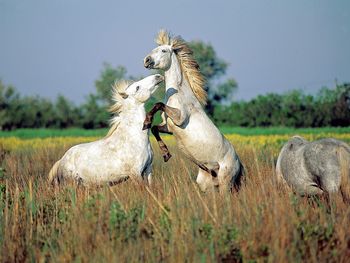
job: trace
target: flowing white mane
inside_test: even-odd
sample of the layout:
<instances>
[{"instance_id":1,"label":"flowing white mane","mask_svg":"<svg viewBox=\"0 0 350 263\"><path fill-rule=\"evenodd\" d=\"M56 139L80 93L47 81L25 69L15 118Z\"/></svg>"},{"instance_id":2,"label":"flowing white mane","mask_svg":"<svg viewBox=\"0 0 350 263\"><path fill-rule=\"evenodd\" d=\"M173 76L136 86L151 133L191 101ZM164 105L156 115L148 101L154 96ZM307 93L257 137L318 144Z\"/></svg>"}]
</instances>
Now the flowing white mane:
<instances>
[{"instance_id":1,"label":"flowing white mane","mask_svg":"<svg viewBox=\"0 0 350 263\"><path fill-rule=\"evenodd\" d=\"M202 105L206 105L207 101L207 94L204 88L205 83L205 79L203 75L200 71L200 68L197 62L193 56L193 52L186 42L179 36L172 38L170 37L169 33L164 30L160 30L156 39L156 43L159 45L171 45L179 61L180 65L185 77L186 77L193 92L195 96Z\"/></svg>"},{"instance_id":2,"label":"flowing white mane","mask_svg":"<svg viewBox=\"0 0 350 263\"><path fill-rule=\"evenodd\" d=\"M110 122L111 127L106 136L107 137L111 136L112 134L117 128L120 122L119 115L122 112L123 108L123 102L126 95L125 91L127 87L131 85L134 82L125 80L121 80L115 82L112 88L112 99L115 103L109 108L109 112L110 112L114 115Z\"/></svg>"}]
</instances>

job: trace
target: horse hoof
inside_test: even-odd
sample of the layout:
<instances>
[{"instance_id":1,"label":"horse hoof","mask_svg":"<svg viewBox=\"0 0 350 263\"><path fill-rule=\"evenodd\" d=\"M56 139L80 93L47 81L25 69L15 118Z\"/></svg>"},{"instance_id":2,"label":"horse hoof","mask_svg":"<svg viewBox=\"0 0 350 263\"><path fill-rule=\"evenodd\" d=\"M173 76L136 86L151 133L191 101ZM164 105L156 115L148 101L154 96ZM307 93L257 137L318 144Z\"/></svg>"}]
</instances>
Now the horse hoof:
<instances>
[{"instance_id":1,"label":"horse hoof","mask_svg":"<svg viewBox=\"0 0 350 263\"><path fill-rule=\"evenodd\" d=\"M142 130L150 129L151 127L151 123L144 123Z\"/></svg>"},{"instance_id":2,"label":"horse hoof","mask_svg":"<svg viewBox=\"0 0 350 263\"><path fill-rule=\"evenodd\" d=\"M164 162L166 162L173 156L169 153L165 153L167 154L163 155Z\"/></svg>"}]
</instances>

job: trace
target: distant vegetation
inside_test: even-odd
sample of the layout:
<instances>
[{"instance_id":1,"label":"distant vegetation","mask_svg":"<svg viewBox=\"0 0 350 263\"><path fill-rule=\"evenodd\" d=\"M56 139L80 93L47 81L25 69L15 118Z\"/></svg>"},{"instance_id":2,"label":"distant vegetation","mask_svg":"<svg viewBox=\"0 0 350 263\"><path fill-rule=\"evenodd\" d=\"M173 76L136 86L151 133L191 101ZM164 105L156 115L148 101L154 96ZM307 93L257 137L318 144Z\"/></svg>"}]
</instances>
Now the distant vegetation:
<instances>
[{"instance_id":1,"label":"distant vegetation","mask_svg":"<svg viewBox=\"0 0 350 263\"><path fill-rule=\"evenodd\" d=\"M248 101L234 101L234 95L239 86L232 77L220 82L220 80L226 73L228 63L217 57L214 48L209 44L197 40L189 43L207 81L206 89L208 93L208 103L206 107L206 111L216 124L229 126L258 127L283 126L288 127L307 127L350 126L350 84L346 83L338 85L334 88L323 88L315 95L306 94L300 90L296 90L283 94L272 93L258 96ZM21 96L15 88L0 81L0 130L11 130L21 128L69 128L74 127L88 129L104 128L108 126L108 122L111 117L107 110L111 103L111 86L118 79L137 79L137 77L127 75L127 70L122 66L114 67L105 63L99 79L95 80L96 92L87 96L86 101L80 105L75 105L68 99L61 95L54 102L38 96ZM159 88L153 99L146 106L147 108L164 97L164 89Z\"/></svg>"},{"instance_id":2,"label":"distant vegetation","mask_svg":"<svg viewBox=\"0 0 350 263\"><path fill-rule=\"evenodd\" d=\"M214 121L220 125L225 125L249 127L267 127L271 126L302 127L350 126L350 84L343 84L337 85L335 89L323 88L315 95L308 95L299 90L295 90L284 94L278 94L272 93L265 95L260 95L249 101L234 102L228 106L217 105L214 112L213 117Z\"/></svg>"}]
</instances>

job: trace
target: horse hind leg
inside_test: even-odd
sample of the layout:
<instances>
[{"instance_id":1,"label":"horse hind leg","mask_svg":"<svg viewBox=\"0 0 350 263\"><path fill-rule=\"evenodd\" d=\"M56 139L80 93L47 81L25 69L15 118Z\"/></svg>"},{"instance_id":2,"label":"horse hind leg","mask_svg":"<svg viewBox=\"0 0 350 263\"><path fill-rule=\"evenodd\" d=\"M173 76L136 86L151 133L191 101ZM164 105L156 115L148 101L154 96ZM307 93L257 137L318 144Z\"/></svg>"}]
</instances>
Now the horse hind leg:
<instances>
[{"instance_id":1,"label":"horse hind leg","mask_svg":"<svg viewBox=\"0 0 350 263\"><path fill-rule=\"evenodd\" d=\"M243 166L242 165L238 157L229 155L223 161L219 163L220 166L217 175L219 185L219 189L220 193L223 193L229 191L227 190L239 189L241 178L244 172Z\"/></svg>"},{"instance_id":2,"label":"horse hind leg","mask_svg":"<svg viewBox=\"0 0 350 263\"><path fill-rule=\"evenodd\" d=\"M152 164L148 165L142 173L142 177L145 184L149 186L151 186L152 182L152 165L150 165Z\"/></svg>"},{"instance_id":3,"label":"horse hind leg","mask_svg":"<svg viewBox=\"0 0 350 263\"><path fill-rule=\"evenodd\" d=\"M304 185L303 193L301 193L307 196L322 196L329 192L323 190L316 184L310 184L305 186Z\"/></svg>"},{"instance_id":4,"label":"horse hind leg","mask_svg":"<svg viewBox=\"0 0 350 263\"><path fill-rule=\"evenodd\" d=\"M48 183L52 185L53 186L58 186L63 180L62 175L60 175L58 169L59 171L60 160L58 160L53 166L49 172L48 179Z\"/></svg>"},{"instance_id":5,"label":"horse hind leg","mask_svg":"<svg viewBox=\"0 0 350 263\"><path fill-rule=\"evenodd\" d=\"M349 204L350 204L350 181L349 177L350 175L349 171L346 175L346 173L342 173L341 185L340 186L340 192L342 196L344 203Z\"/></svg>"},{"instance_id":6,"label":"horse hind leg","mask_svg":"<svg viewBox=\"0 0 350 263\"><path fill-rule=\"evenodd\" d=\"M196 181L200 188L203 192L213 191L215 186L213 181L212 174L207 171L206 171L201 168L199 168L198 174L196 180Z\"/></svg>"},{"instance_id":7,"label":"horse hind leg","mask_svg":"<svg viewBox=\"0 0 350 263\"><path fill-rule=\"evenodd\" d=\"M340 173L341 178L340 187L340 192L342 196L344 203L350 204L350 152L347 152L346 149L340 149L339 153Z\"/></svg>"},{"instance_id":8,"label":"horse hind leg","mask_svg":"<svg viewBox=\"0 0 350 263\"><path fill-rule=\"evenodd\" d=\"M335 155L331 155L327 156L327 159L325 163L323 163L324 168L319 176L319 180L318 185L319 183L321 189L330 194L337 193L339 190L344 200L346 203L349 199L350 186L349 185L350 182L349 177L349 172L350 156L341 148L336 150Z\"/></svg>"}]
</instances>

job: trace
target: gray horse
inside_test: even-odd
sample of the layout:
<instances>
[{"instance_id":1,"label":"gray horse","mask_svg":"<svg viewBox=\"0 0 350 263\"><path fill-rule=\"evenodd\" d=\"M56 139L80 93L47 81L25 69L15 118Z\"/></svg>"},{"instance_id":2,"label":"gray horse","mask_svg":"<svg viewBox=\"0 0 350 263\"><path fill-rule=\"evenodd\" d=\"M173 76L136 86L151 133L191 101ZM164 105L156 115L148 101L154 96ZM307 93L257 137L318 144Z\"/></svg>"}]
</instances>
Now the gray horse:
<instances>
[{"instance_id":1,"label":"gray horse","mask_svg":"<svg viewBox=\"0 0 350 263\"><path fill-rule=\"evenodd\" d=\"M334 139L328 138L310 142L299 136L294 136L284 145L279 155L276 166L276 172L278 180L284 182L299 194L304 195L314 195L326 193L327 194L337 192L339 188L344 198L348 195L346 188L349 187L350 167L350 147L344 142Z\"/></svg>"}]
</instances>

